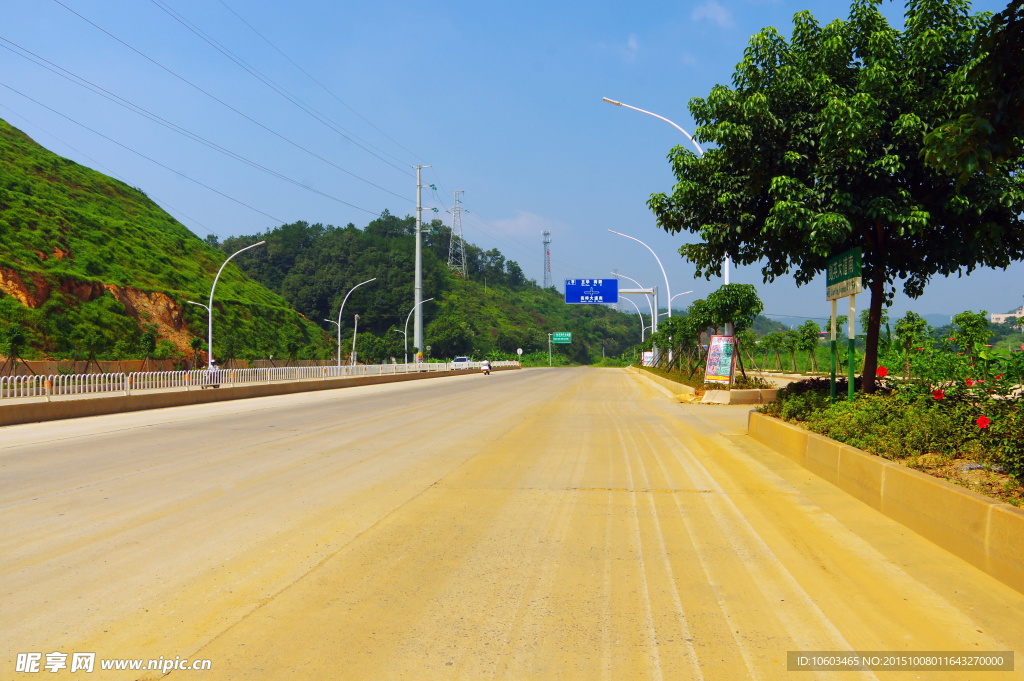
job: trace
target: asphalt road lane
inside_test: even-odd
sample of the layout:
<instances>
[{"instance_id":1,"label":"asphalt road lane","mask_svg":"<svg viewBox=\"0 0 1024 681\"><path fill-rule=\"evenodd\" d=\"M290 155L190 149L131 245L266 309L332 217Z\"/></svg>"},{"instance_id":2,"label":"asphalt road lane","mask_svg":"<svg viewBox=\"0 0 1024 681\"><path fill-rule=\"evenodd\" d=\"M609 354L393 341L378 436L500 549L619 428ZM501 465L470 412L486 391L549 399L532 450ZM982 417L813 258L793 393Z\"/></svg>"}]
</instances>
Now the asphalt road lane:
<instances>
[{"instance_id":1,"label":"asphalt road lane","mask_svg":"<svg viewBox=\"0 0 1024 681\"><path fill-rule=\"evenodd\" d=\"M13 678L17 652L95 652L99 659L210 659L210 671L171 671L176 676L227 678L445 679L450 678L784 678L787 650L1024 650L1024 597L745 437L744 408L675 405L661 388L621 370L523 370L432 380L5 428L0 433L0 678ZM156 672L104 672L92 678L160 678ZM957 674L878 674L879 678L957 678ZM821 678L869 678L866 673L821 674Z\"/></svg>"}]
</instances>

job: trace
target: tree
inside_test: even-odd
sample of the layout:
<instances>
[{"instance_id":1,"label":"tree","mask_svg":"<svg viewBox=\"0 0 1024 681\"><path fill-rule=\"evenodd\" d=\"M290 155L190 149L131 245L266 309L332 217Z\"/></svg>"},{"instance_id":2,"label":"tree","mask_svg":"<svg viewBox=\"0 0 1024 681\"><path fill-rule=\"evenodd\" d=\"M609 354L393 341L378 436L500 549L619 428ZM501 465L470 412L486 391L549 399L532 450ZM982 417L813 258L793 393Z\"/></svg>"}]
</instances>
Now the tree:
<instances>
[{"instance_id":1,"label":"tree","mask_svg":"<svg viewBox=\"0 0 1024 681\"><path fill-rule=\"evenodd\" d=\"M2 348L3 353L6 357L4 364L0 366L0 373L7 369L8 365L10 366L9 372L13 375L16 363L20 356L20 351L26 341L26 335L23 327L17 323L12 323L5 330L1 339L3 343Z\"/></svg>"},{"instance_id":2,"label":"tree","mask_svg":"<svg viewBox=\"0 0 1024 681\"><path fill-rule=\"evenodd\" d=\"M473 332L469 324L461 318L453 315L444 315L433 321L426 329L426 342L431 345L433 356L441 358L452 358L459 355L471 355L473 348Z\"/></svg>"},{"instance_id":3,"label":"tree","mask_svg":"<svg viewBox=\"0 0 1024 681\"><path fill-rule=\"evenodd\" d=\"M763 304L758 296L754 286L747 284L726 284L710 294L707 298L707 303L715 329L719 329L732 323L734 335L746 330L752 325L754 320L763 310ZM741 373L746 377L741 352L737 351ZM736 340L738 344L741 338L737 335Z\"/></svg>"},{"instance_id":4,"label":"tree","mask_svg":"<svg viewBox=\"0 0 1024 681\"><path fill-rule=\"evenodd\" d=\"M925 319L909 310L906 315L897 321L895 327L896 340L903 353L903 377L907 379L910 375L910 357L913 349L921 344L930 334L930 328Z\"/></svg>"},{"instance_id":5,"label":"tree","mask_svg":"<svg viewBox=\"0 0 1024 681\"><path fill-rule=\"evenodd\" d=\"M976 313L969 310L953 316L954 334L955 342L958 348L969 356L972 365L976 363L976 344L984 344L993 333L988 329L989 324L987 310Z\"/></svg>"},{"instance_id":6,"label":"tree","mask_svg":"<svg viewBox=\"0 0 1024 681\"><path fill-rule=\"evenodd\" d=\"M199 351L204 347L204 342L202 338L196 336L191 339L189 345L193 352L193 365L198 367L198 363Z\"/></svg>"},{"instance_id":7,"label":"tree","mask_svg":"<svg viewBox=\"0 0 1024 681\"><path fill-rule=\"evenodd\" d=\"M784 347L784 332L774 332L764 336L761 340L761 342L765 349L773 351L776 359L776 366L778 371L782 370L779 350Z\"/></svg>"},{"instance_id":8,"label":"tree","mask_svg":"<svg viewBox=\"0 0 1024 681\"><path fill-rule=\"evenodd\" d=\"M799 332L791 329L781 334L780 345L785 349L789 351L791 357L793 373L797 373L798 371L795 354L801 343L801 337Z\"/></svg>"},{"instance_id":9,"label":"tree","mask_svg":"<svg viewBox=\"0 0 1024 681\"><path fill-rule=\"evenodd\" d=\"M145 357L145 358L142 370L144 371L148 365L148 361L155 351L157 344L157 333L152 329L148 329L140 338L139 342L141 350Z\"/></svg>"},{"instance_id":10,"label":"tree","mask_svg":"<svg viewBox=\"0 0 1024 681\"><path fill-rule=\"evenodd\" d=\"M819 325L811 320L806 320L797 330L800 335L799 347L809 353L808 364L808 369L812 370L816 372L818 369L816 355L815 351L820 342L820 335L821 329Z\"/></svg>"},{"instance_id":11,"label":"tree","mask_svg":"<svg viewBox=\"0 0 1024 681\"><path fill-rule=\"evenodd\" d=\"M1021 66L1024 55L1024 0L1014 0L1003 12L996 14L982 30L975 44L976 63L967 70L963 84L948 101L952 113L959 114L956 119L944 122L926 136L926 159L929 164L954 176L963 184L977 171L991 175L1000 172L998 165L1021 155L1021 142L1024 138L1024 70Z\"/></svg>"},{"instance_id":12,"label":"tree","mask_svg":"<svg viewBox=\"0 0 1024 681\"><path fill-rule=\"evenodd\" d=\"M696 276L719 276L726 255L742 266L759 262L766 282L791 272L799 286L810 282L825 269L828 257L858 246L863 250L863 278L870 297L863 384L866 392L874 392L881 310L895 293L895 279L902 279L904 293L916 299L932 276L968 273L979 267L1003 268L1024 257L1024 177L1012 163L999 164L993 175L975 175L962 185L923 162L924 133L948 119L947 99L957 90L974 52L973 36L985 23L985 15L970 14L966 0L918 0L907 4L905 31L891 29L873 0L856 0L847 19L820 26L807 11L796 14L791 41L770 27L753 36L733 79L733 88L717 85L707 98L690 100L690 110L698 124L697 138L715 145L700 158L681 145L669 154L678 181L671 196L655 193L648 202L661 227L672 234L684 231L700 235L702 242L682 246L679 253L696 265Z\"/></svg>"}]
</instances>

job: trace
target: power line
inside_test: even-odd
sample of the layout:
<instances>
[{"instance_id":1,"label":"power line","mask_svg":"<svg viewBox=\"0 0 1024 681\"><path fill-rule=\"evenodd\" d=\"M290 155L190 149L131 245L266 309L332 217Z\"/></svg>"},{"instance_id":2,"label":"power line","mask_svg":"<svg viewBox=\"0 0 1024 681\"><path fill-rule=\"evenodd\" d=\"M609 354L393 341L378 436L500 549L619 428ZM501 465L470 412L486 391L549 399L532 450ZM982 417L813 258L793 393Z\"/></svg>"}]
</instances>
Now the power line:
<instances>
[{"instance_id":1,"label":"power line","mask_svg":"<svg viewBox=\"0 0 1024 681\"><path fill-rule=\"evenodd\" d=\"M53 66L81 82L72 79L30 59L3 45L1 47L39 67L43 68L94 94L98 95L132 112L214 150L292 184L350 207L374 215L380 214L355 205L316 189L260 164L163 118L154 113L99 86L37 55L9 40L0 36L0 40L8 43L42 61ZM86 84L96 90L91 90Z\"/></svg>"},{"instance_id":2,"label":"power line","mask_svg":"<svg viewBox=\"0 0 1024 681\"><path fill-rule=\"evenodd\" d=\"M284 221L215 189L157 161L93 129L38 101L1 82L1 86L87 130L157 165L222 196L232 201L272 219L280 223L284 223Z\"/></svg>"},{"instance_id":3,"label":"power line","mask_svg":"<svg viewBox=\"0 0 1024 681\"><path fill-rule=\"evenodd\" d=\"M40 126L23 115L0 103L0 108L3 108L29 125L37 129L90 161L97 166L104 169L112 176L119 179L127 185L131 186L127 179L117 173L52 133ZM147 197L160 203L202 227L206 231L215 235L219 238L224 238L219 234L194 218L191 217L158 197L146 193Z\"/></svg>"},{"instance_id":4,"label":"power line","mask_svg":"<svg viewBox=\"0 0 1024 681\"><path fill-rule=\"evenodd\" d=\"M200 29L182 15L158 0L151 0L152 3L194 34L199 37L212 47L266 85L308 115L338 134L342 137L388 165L411 177L414 176L402 167L397 166L361 145L349 136L348 131L280 85L264 74Z\"/></svg>"},{"instance_id":5,"label":"power line","mask_svg":"<svg viewBox=\"0 0 1024 681\"><path fill-rule=\"evenodd\" d=\"M407 197L391 191L353 173L324 158L257 121L176 73L78 13L65 5L59 0L53 0L73 14L166 72L225 107L242 117L284 141L344 173L367 184L399 198L403 200L413 201Z\"/></svg>"},{"instance_id":6,"label":"power line","mask_svg":"<svg viewBox=\"0 0 1024 681\"><path fill-rule=\"evenodd\" d=\"M399 147L418 160L420 160L417 155L402 145L363 116L348 104L342 100L332 91L311 75L272 42L250 24L222 0L218 1L252 31L271 46L289 62L340 103L361 119ZM387 153L379 149L383 153Z\"/></svg>"}]
</instances>

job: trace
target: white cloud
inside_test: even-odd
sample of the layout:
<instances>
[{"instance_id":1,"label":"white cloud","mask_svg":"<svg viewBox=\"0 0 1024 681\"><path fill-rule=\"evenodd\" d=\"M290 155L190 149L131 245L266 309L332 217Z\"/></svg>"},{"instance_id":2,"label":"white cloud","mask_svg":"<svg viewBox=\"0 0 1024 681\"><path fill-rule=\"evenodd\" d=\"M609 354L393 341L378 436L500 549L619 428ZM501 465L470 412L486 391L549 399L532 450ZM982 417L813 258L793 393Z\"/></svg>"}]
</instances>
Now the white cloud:
<instances>
[{"instance_id":1,"label":"white cloud","mask_svg":"<svg viewBox=\"0 0 1024 681\"><path fill-rule=\"evenodd\" d=\"M632 62L636 60L638 49L638 42L635 34L630 34L628 37L625 48L622 53L625 61Z\"/></svg>"},{"instance_id":2,"label":"white cloud","mask_svg":"<svg viewBox=\"0 0 1024 681\"><path fill-rule=\"evenodd\" d=\"M693 21L709 20L724 28L730 28L734 25L731 12L727 9L718 4L717 0L708 0L704 4L697 7L693 10L691 17Z\"/></svg>"}]
</instances>

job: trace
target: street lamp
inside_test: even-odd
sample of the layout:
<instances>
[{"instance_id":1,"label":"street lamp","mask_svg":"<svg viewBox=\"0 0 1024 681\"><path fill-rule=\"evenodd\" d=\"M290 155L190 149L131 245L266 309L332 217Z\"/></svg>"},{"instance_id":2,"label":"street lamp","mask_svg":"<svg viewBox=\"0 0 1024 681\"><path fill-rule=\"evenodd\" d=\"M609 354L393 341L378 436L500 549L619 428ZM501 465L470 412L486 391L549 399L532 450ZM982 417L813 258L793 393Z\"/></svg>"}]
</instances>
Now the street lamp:
<instances>
[{"instance_id":1,"label":"street lamp","mask_svg":"<svg viewBox=\"0 0 1024 681\"><path fill-rule=\"evenodd\" d=\"M409 319L414 311L420 306L426 302L433 300L433 297L416 303L410 311L405 323L405 328L403 332L404 338L404 350L405 354L404 356L405 364L408 364L407 331Z\"/></svg>"},{"instance_id":2,"label":"street lamp","mask_svg":"<svg viewBox=\"0 0 1024 681\"><path fill-rule=\"evenodd\" d=\"M640 318L641 330L641 341L643 344L645 337L644 332L646 327L645 326L642 318L642 314L640 311L638 306L629 298L625 298L625 300L633 305L637 312Z\"/></svg>"},{"instance_id":3,"label":"street lamp","mask_svg":"<svg viewBox=\"0 0 1024 681\"><path fill-rule=\"evenodd\" d=\"M678 130L694 145L700 157L703 157L704 152L694 138L681 127L668 119L657 114L604 97L603 101L607 102L614 105L627 108L654 117L671 125ZM723 265L724 284L729 284L729 276L730 260L728 255L726 255Z\"/></svg>"},{"instance_id":4,"label":"street lamp","mask_svg":"<svg viewBox=\"0 0 1024 681\"><path fill-rule=\"evenodd\" d=\"M341 339L340 335L341 329L341 319L344 306L348 298L355 289L376 279L376 277L358 284L348 291L339 310L338 320L336 324L338 327L337 343L338 343L338 365L340 368L340 345Z\"/></svg>"},{"instance_id":5,"label":"street lamp","mask_svg":"<svg viewBox=\"0 0 1024 681\"><path fill-rule=\"evenodd\" d=\"M212 335L213 301L215 287L224 268L230 260L243 251L256 247L265 243L265 241L260 241L237 251L227 258L221 266L216 276L211 289L209 304L206 308L208 312L208 371L212 370L212 365L214 360L213 351Z\"/></svg>"},{"instance_id":6,"label":"street lamp","mask_svg":"<svg viewBox=\"0 0 1024 681\"><path fill-rule=\"evenodd\" d=\"M608 230L609 232L635 241L639 243L649 250L655 258L658 263L661 270L662 271L666 286L666 295L671 299L672 298L669 284L667 276L660 260L654 251L645 243L634 237L617 232L613 230ZM668 316L671 317L671 305L668 306Z\"/></svg>"},{"instance_id":7,"label":"street lamp","mask_svg":"<svg viewBox=\"0 0 1024 681\"><path fill-rule=\"evenodd\" d=\"M639 282L632 278L617 272L613 270L612 274L616 276L620 276L627 279L637 285L638 288L644 288ZM650 294L644 296L648 301L651 312L652 319L654 316L654 309ZM628 298L625 300L629 300Z\"/></svg>"},{"instance_id":8,"label":"street lamp","mask_svg":"<svg viewBox=\"0 0 1024 681\"><path fill-rule=\"evenodd\" d=\"M329 323L334 324L338 327L339 342L338 349L338 361L340 367L340 325L339 323L329 319L325 319L323 320Z\"/></svg>"},{"instance_id":9,"label":"street lamp","mask_svg":"<svg viewBox=\"0 0 1024 681\"><path fill-rule=\"evenodd\" d=\"M671 303L674 298L677 297L688 294L693 293L692 289L691 291L684 292L677 294L671 298L669 302L669 306L671 307Z\"/></svg>"}]
</instances>

